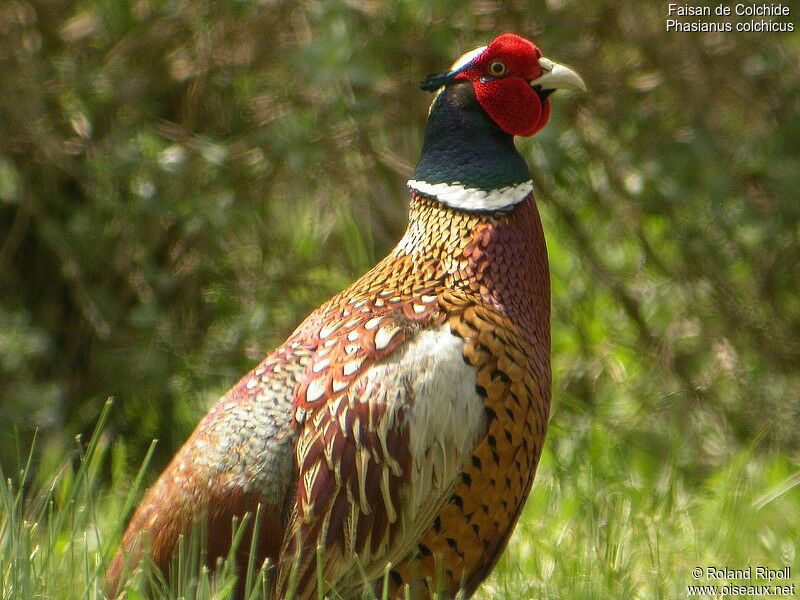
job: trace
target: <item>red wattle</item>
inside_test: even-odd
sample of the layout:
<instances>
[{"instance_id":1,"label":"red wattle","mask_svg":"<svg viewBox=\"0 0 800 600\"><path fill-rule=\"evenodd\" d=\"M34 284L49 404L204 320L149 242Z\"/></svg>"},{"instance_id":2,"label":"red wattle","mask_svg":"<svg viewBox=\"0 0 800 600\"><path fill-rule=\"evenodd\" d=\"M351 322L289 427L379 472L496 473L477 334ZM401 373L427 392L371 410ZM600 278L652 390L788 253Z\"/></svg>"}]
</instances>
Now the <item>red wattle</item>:
<instances>
[{"instance_id":1,"label":"red wattle","mask_svg":"<svg viewBox=\"0 0 800 600\"><path fill-rule=\"evenodd\" d=\"M543 101L533 88L525 81L519 78L506 78L486 81L473 81L477 100L489 116L505 131L510 134L520 136L530 136L542 129L547 122L550 112L549 100Z\"/></svg>"}]
</instances>

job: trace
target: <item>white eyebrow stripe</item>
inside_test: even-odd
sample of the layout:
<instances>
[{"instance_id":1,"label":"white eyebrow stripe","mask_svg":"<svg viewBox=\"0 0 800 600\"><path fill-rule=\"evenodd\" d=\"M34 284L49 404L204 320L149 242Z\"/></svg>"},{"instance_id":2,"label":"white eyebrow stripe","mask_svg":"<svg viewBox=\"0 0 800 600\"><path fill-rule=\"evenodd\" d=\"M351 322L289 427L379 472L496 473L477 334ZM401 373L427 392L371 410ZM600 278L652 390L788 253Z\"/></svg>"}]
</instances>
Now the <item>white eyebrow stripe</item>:
<instances>
[{"instance_id":1,"label":"white eyebrow stripe","mask_svg":"<svg viewBox=\"0 0 800 600\"><path fill-rule=\"evenodd\" d=\"M487 49L487 46L483 46L467 52L458 59L453 64L450 69L451 72L457 71L465 67L475 60L479 56Z\"/></svg>"}]
</instances>

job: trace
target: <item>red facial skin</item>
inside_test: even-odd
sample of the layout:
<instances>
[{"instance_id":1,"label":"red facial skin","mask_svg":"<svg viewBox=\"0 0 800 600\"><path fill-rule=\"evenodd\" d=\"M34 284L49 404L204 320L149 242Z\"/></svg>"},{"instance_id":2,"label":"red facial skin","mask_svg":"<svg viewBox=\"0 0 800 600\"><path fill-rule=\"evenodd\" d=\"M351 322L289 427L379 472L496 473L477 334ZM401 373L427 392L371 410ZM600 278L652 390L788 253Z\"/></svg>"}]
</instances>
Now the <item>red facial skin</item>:
<instances>
[{"instance_id":1,"label":"red facial skin","mask_svg":"<svg viewBox=\"0 0 800 600\"><path fill-rule=\"evenodd\" d=\"M538 48L531 42L515 34L505 33L494 39L487 48L470 67L457 75L455 79L472 81L478 102L489 116L507 133L520 136L530 136L542 129L549 119L550 111L549 99L544 99L531 87L530 82L543 74L538 61L542 55ZM491 74L490 67L496 61L500 61L507 67L504 75L497 77Z\"/></svg>"}]
</instances>

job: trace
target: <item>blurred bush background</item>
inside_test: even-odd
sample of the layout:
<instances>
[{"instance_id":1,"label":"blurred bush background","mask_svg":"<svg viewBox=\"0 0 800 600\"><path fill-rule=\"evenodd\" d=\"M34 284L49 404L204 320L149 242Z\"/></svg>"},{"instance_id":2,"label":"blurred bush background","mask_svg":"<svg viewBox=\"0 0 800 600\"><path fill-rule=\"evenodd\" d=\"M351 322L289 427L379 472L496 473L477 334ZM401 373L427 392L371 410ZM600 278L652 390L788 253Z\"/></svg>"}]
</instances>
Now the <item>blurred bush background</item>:
<instances>
[{"instance_id":1,"label":"blurred bush background","mask_svg":"<svg viewBox=\"0 0 800 600\"><path fill-rule=\"evenodd\" d=\"M666 31L666 2L551 0L547 2L377 1L4 0L0 13L0 466L16 469L18 447L39 427L46 448L91 430L107 396L116 397L111 430L126 441L134 465L154 437L160 440L157 461L163 465L211 402L293 329L310 310L366 270L402 236L407 206L406 180L418 156L430 97L417 89L418 81L501 32L514 31L535 40L546 55L574 66L590 87L586 95L555 95L551 123L541 134L518 143L530 163L547 232L553 275L554 410L548 443L557 474L581 468L590 452L606 461L635 461L639 470L677 469L696 483L743 447L800 459L800 68L800 38L795 34L679 34Z\"/></svg>"}]
</instances>

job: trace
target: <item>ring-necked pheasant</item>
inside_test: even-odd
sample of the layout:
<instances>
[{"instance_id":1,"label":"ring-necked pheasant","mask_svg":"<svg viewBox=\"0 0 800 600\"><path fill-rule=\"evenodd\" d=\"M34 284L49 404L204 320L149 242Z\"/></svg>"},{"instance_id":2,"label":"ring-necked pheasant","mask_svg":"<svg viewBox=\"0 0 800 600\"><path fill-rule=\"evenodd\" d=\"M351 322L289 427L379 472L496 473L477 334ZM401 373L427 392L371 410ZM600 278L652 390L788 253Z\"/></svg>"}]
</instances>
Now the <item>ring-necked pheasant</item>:
<instances>
[{"instance_id":1,"label":"ring-necked pheasant","mask_svg":"<svg viewBox=\"0 0 800 600\"><path fill-rule=\"evenodd\" d=\"M516 35L506 34L460 58L449 71L426 78L421 89L435 91L420 161L410 181L411 201L408 229L393 251L359 280L321 306L212 408L136 510L108 576L109 590L118 589L123 563L134 563L147 543L154 563L167 569L180 535L202 518L208 530L209 557L225 555L230 543L232 517L261 508L258 561L268 558L276 565L274 596L285 597L291 578L298 598L317 598L318 567L326 585L346 597L360 592L367 581L379 591L388 564L392 597L409 585L415 598L435 588L453 596L461 588L468 597L492 569L509 538L531 486L547 428L550 398L550 285L545 243L526 164L514 146L513 137L536 134L549 120L549 94L557 88L585 89L578 74L543 57L536 45Z\"/></svg>"}]
</instances>

